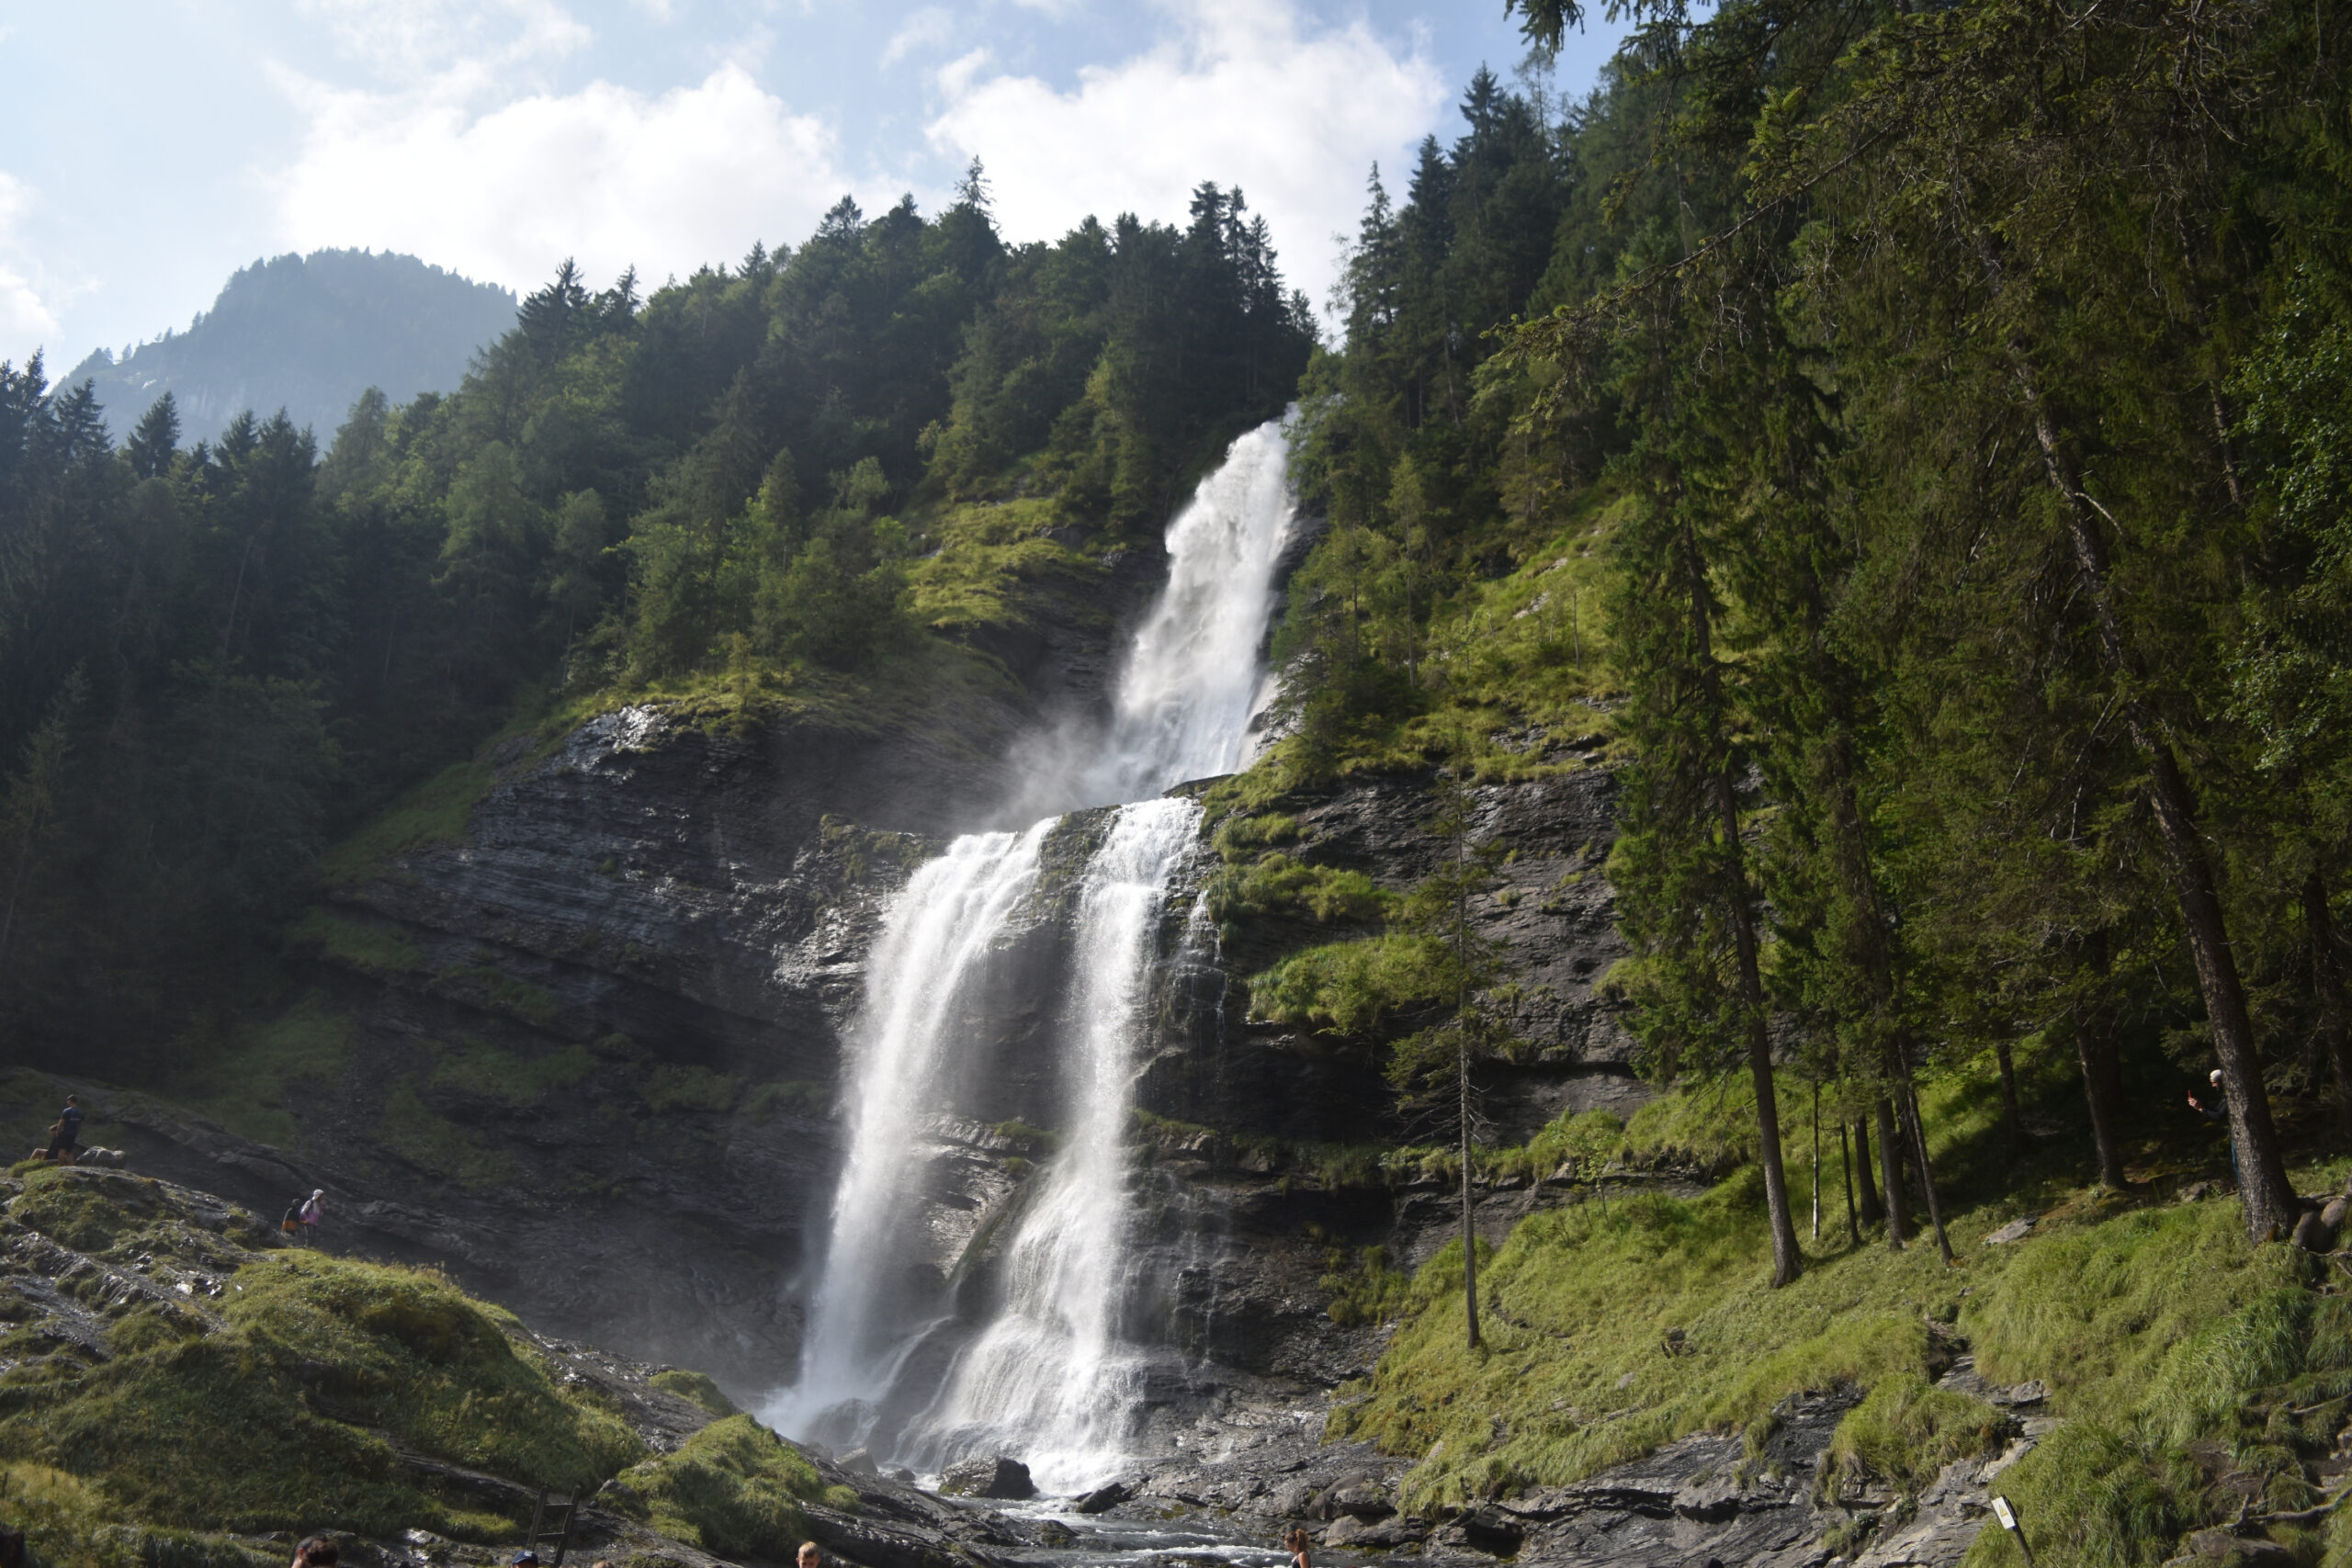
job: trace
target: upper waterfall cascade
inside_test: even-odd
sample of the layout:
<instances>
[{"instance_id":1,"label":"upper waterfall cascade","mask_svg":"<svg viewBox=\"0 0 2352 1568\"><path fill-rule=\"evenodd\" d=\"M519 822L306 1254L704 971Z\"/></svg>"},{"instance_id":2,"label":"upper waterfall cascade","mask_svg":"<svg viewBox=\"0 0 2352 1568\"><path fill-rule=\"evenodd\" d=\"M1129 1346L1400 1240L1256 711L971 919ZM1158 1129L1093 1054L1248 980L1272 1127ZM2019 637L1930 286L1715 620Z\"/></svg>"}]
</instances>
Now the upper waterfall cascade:
<instances>
[{"instance_id":1,"label":"upper waterfall cascade","mask_svg":"<svg viewBox=\"0 0 2352 1568\"><path fill-rule=\"evenodd\" d=\"M959 1323L951 1303L908 1285L910 1263L929 1237L910 1226L925 1210L925 1168L909 1151L955 1112L962 1044L989 1000L989 973L1039 882L1041 854L1059 820L1050 818L1022 831L967 834L917 871L886 910L851 1039L843 1097L846 1155L832 1202L828 1249L809 1304L799 1379L769 1407L770 1418L789 1432L874 1446L927 1471L983 1447L1022 1455L1047 1490L1078 1488L1116 1467L1134 1431L1141 1360L1121 1325L1130 1291L1131 1185L1125 1147L1135 1078L1148 1035L1152 976L1163 958L1170 890L1199 841L1199 806L1159 795L1171 785L1247 766L1269 681L1261 653L1295 516L1283 426L1272 422L1240 437L1166 532L1170 580L1125 650L1108 725L1076 761L1058 760L1043 787L1065 805L1118 807L1077 882L1069 976L1047 1035L1063 1089L1058 1149L1019 1193L1011 1238L997 1243L1001 1287L989 1322Z\"/></svg>"}]
</instances>

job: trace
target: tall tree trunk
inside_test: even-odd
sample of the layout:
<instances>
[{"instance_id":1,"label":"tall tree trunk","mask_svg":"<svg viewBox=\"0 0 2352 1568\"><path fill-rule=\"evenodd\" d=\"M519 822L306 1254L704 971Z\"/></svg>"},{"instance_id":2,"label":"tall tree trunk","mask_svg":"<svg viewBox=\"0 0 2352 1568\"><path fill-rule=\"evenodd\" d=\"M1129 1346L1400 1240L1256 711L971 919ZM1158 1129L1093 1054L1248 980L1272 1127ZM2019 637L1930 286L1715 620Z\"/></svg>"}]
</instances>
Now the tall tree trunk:
<instances>
[{"instance_id":1,"label":"tall tree trunk","mask_svg":"<svg viewBox=\"0 0 2352 1568\"><path fill-rule=\"evenodd\" d=\"M1760 1158L1763 1168L1774 1262L1773 1285L1777 1288L1795 1281L1802 1266L1786 1179L1777 1112L1777 1100L1752 913L1746 897L1747 886L1732 781L1727 772L1718 772L1713 784L1735 887L1728 900L1747 1025L1747 1062L1756 1098Z\"/></svg>"},{"instance_id":2,"label":"tall tree trunk","mask_svg":"<svg viewBox=\"0 0 2352 1568\"><path fill-rule=\"evenodd\" d=\"M2005 1037L1996 1041L1995 1050L2001 1088L2005 1117L2013 1151L2022 1151L2025 1142L2020 1106L2010 1043Z\"/></svg>"},{"instance_id":3,"label":"tall tree trunk","mask_svg":"<svg viewBox=\"0 0 2352 1568\"><path fill-rule=\"evenodd\" d=\"M1854 1171L1860 1189L1860 1221L1864 1226L1876 1225L1883 1217L1883 1210L1874 1181L1869 1124L1866 1120L1858 1120L1852 1124L1855 1142Z\"/></svg>"},{"instance_id":4,"label":"tall tree trunk","mask_svg":"<svg viewBox=\"0 0 2352 1568\"><path fill-rule=\"evenodd\" d=\"M2352 1020L2348 1020L2346 989L2338 937L2333 923L2325 881L2316 870L2306 880L2303 889L2304 910L2310 937L2314 984L2321 1004L2321 1029L2335 1077L2340 1120L2345 1131L2352 1134Z\"/></svg>"},{"instance_id":5,"label":"tall tree trunk","mask_svg":"<svg viewBox=\"0 0 2352 1568\"><path fill-rule=\"evenodd\" d=\"M2051 482L2061 495L2079 572L2099 628L2103 660L2126 694L2121 707L2127 728L2148 768L2148 795L2185 926L2223 1079L2230 1124L2241 1168L2241 1195L2249 1235L2259 1241L2285 1235L2297 1216L2296 1198L2288 1181L2266 1091L2243 984L2229 941L2226 919L2199 824L2195 802L2168 735L2136 693L2144 685L2145 668L2127 641L2114 604L2103 523L2108 514L2084 488L2073 452L2059 437L2030 360L2020 348L2014 354L2017 370Z\"/></svg>"},{"instance_id":6,"label":"tall tree trunk","mask_svg":"<svg viewBox=\"0 0 2352 1568\"><path fill-rule=\"evenodd\" d=\"M1481 1347L1478 1321L1475 1214L1472 1183L1472 1126L1467 1049L1462 1051L1458 1064L1459 1111L1461 1126L1460 1147L1462 1168L1460 1190L1462 1242L1464 1250L1467 1344L1473 1350Z\"/></svg>"},{"instance_id":7,"label":"tall tree trunk","mask_svg":"<svg viewBox=\"0 0 2352 1568\"><path fill-rule=\"evenodd\" d=\"M2119 1139L2122 1106L2117 1045L2110 1021L2102 1010L2096 1016L2078 1019L2075 1033L2092 1124L2101 1186L2119 1192L2127 1187Z\"/></svg>"},{"instance_id":8,"label":"tall tree trunk","mask_svg":"<svg viewBox=\"0 0 2352 1568\"><path fill-rule=\"evenodd\" d=\"M1859 1249L1861 1243L1860 1225L1856 1207L1853 1156L1851 1153L1847 1124L1841 1116L1838 1124L1841 1157L1841 1170L1851 1245Z\"/></svg>"},{"instance_id":9,"label":"tall tree trunk","mask_svg":"<svg viewBox=\"0 0 2352 1568\"><path fill-rule=\"evenodd\" d=\"M1887 1239L1890 1250L1901 1251L1910 1235L1908 1200L1903 1181L1894 1110L1887 1097L1883 1093L1874 1101L1873 1115L1877 1131L1887 1219Z\"/></svg>"},{"instance_id":10,"label":"tall tree trunk","mask_svg":"<svg viewBox=\"0 0 2352 1568\"><path fill-rule=\"evenodd\" d=\"M1817 1245L1820 1239L1821 1219L1821 1152L1819 1121L1819 1083L1813 1084L1811 1124L1812 1145L1811 1178L1811 1238Z\"/></svg>"},{"instance_id":11,"label":"tall tree trunk","mask_svg":"<svg viewBox=\"0 0 2352 1568\"><path fill-rule=\"evenodd\" d=\"M1906 1080L1902 1090L1902 1105L1921 1179L1922 1187L1939 1254L1948 1266L1953 1262L1953 1256L1941 1213L1939 1198L1934 1179L1916 1088L1909 1083L1906 1064Z\"/></svg>"},{"instance_id":12,"label":"tall tree trunk","mask_svg":"<svg viewBox=\"0 0 2352 1568\"><path fill-rule=\"evenodd\" d=\"M1724 858L1722 898L1732 929L1747 1039L1747 1058L1756 1098L1760 1161L1764 1176L1774 1263L1773 1282L1775 1289L1795 1281L1802 1267L1783 1162L1767 1021L1767 1003L1761 981L1750 887L1745 864L1730 749L1719 730L1709 738L1713 763L1711 781ZM1688 577L1694 650L1716 715L1724 709L1719 673L1712 654L1709 582L1693 537L1686 525L1681 534L1683 565Z\"/></svg>"}]
</instances>

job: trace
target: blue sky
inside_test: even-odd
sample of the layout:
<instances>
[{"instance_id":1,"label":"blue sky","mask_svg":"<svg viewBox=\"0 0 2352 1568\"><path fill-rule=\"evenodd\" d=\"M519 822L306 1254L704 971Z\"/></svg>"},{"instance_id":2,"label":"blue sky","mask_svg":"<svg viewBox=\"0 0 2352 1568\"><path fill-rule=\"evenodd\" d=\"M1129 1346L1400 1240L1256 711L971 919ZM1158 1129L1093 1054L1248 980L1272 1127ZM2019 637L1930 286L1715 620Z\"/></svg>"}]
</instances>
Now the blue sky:
<instances>
[{"instance_id":1,"label":"blue sky","mask_svg":"<svg viewBox=\"0 0 2352 1568\"><path fill-rule=\"evenodd\" d=\"M1272 224L1288 274L1322 301L1374 160L1397 175L1423 134L1455 135L1461 87L1482 62L1510 77L1525 51L1499 0L930 0L847 6L810 0L0 0L0 92L12 107L0 132L0 359L46 349L51 370L187 323L235 268L262 255L347 244L401 251L523 290L574 254L598 283L632 263L649 282L741 255L754 241L797 243L844 191L874 211L906 190L933 209L975 152L985 160L1001 226L1012 239L1052 238L1091 211L1180 220L1187 189L1201 178L1238 185ZM1572 40L1549 81L1556 91L1588 90L1611 46L1606 28Z\"/></svg>"}]
</instances>

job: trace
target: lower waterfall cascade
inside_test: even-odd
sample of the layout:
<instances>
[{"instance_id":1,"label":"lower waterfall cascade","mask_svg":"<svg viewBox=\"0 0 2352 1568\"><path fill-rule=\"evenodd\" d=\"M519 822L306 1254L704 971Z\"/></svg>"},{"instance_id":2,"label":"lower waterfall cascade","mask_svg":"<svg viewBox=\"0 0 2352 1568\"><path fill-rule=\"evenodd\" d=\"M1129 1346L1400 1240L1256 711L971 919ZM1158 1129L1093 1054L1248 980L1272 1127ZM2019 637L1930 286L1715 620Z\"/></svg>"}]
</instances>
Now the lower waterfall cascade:
<instances>
[{"instance_id":1,"label":"lower waterfall cascade","mask_svg":"<svg viewBox=\"0 0 2352 1568\"><path fill-rule=\"evenodd\" d=\"M962 1045L988 998L990 963L1022 922L1040 879L1041 858L1063 818L1050 817L1022 830L967 834L917 870L886 908L850 1042L842 1108L846 1144L820 1274L809 1294L799 1377L764 1413L787 1434L873 1450L876 1458L933 1472L972 1452L1015 1454L1047 1492L1076 1492L1117 1469L1137 1433L1146 1351L1122 1327L1136 1287L1129 1243L1135 1206L1126 1145L1135 1085L1150 1025L1152 982L1166 957L1172 888L1200 844L1201 807L1159 791L1247 766L1270 685L1262 652L1296 515L1283 421L1244 434L1168 527L1169 581L1131 637L1104 728L1087 757L1057 760L1045 787L1069 806L1114 807L1076 883L1070 972L1048 1029L1062 1086L1058 1151L1043 1161L1002 1217L993 1317L965 1323L950 1302L906 1284L922 1236L909 1226L924 1203L923 1173L909 1151L929 1131L955 1122Z\"/></svg>"}]
</instances>

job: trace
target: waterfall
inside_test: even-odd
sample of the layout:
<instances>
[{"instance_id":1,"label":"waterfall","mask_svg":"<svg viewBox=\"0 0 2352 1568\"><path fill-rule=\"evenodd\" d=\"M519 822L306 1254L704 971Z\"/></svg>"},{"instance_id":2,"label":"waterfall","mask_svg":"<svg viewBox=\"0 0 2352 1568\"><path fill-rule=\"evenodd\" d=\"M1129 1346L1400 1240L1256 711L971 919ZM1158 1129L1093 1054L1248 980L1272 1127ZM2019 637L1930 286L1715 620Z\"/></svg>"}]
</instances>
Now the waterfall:
<instances>
[{"instance_id":1,"label":"waterfall","mask_svg":"<svg viewBox=\"0 0 2352 1568\"><path fill-rule=\"evenodd\" d=\"M911 1327L883 1296L920 1241L902 1222L922 1201L920 1166L910 1156L944 1097L969 989L1008 920L1034 886L1050 818L1024 831L966 835L916 871L895 901L869 959L865 998L854 1035L845 1117L848 1152L833 1200L827 1268L810 1303L800 1380L776 1417L797 1430L827 1411L855 1411L850 1431L861 1438L868 1403L888 1385Z\"/></svg>"},{"instance_id":2,"label":"waterfall","mask_svg":"<svg viewBox=\"0 0 2352 1568\"><path fill-rule=\"evenodd\" d=\"M1117 805L1105 834L1078 880L1069 978L1051 1032L1064 1083L1059 1152L1029 1179L1010 1239L1001 1243L997 1314L943 1366L924 1350L947 1319L944 1302L904 1283L927 1236L907 1223L927 1206L921 1147L930 1128L956 1112L959 1045L969 1040L981 982L1039 881L1041 852L1057 822L1051 818L1020 832L968 834L917 872L885 912L847 1061L846 1159L834 1198L822 1276L811 1296L799 1381L770 1405L769 1417L788 1431L888 1447L893 1458L932 1469L982 1446L1023 1456L1046 1489L1076 1487L1114 1466L1135 1428L1143 1356L1120 1334L1129 1271L1126 1133L1170 887L1197 842L1201 809L1191 800L1152 797L1174 784L1246 767L1268 678L1260 657L1275 596L1274 574L1295 522L1283 427L1271 423L1242 436L1167 530L1170 580L1125 649L1108 724L1080 764L1041 765L1040 793L1067 805Z\"/></svg>"},{"instance_id":3,"label":"waterfall","mask_svg":"<svg viewBox=\"0 0 2352 1568\"><path fill-rule=\"evenodd\" d=\"M1136 1052L1144 1036L1150 965L1172 874L1196 843L1201 808L1190 800L1157 799L1121 807L1106 841L1088 865L1078 915L1069 1132L1063 1151L1043 1175L1004 1257L1004 1310L958 1361L946 1390L910 1433L913 1462L929 1469L957 1453L988 1447L1020 1452L1045 1490L1073 1489L1093 1480L1129 1434L1142 1364L1117 1337L1119 1310L1125 1296L1128 1202L1125 1145Z\"/></svg>"},{"instance_id":4,"label":"waterfall","mask_svg":"<svg viewBox=\"0 0 2352 1568\"><path fill-rule=\"evenodd\" d=\"M1115 692L1112 734L1087 777L1089 800L1131 801L1185 781L1232 773L1246 766L1255 747L1249 725L1267 696L1268 675L1260 658L1275 597L1274 571L1293 533L1295 507L1287 468L1287 440L1282 423L1272 422L1241 436L1166 533L1170 573L1167 586L1135 634Z\"/></svg>"}]
</instances>

